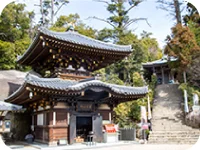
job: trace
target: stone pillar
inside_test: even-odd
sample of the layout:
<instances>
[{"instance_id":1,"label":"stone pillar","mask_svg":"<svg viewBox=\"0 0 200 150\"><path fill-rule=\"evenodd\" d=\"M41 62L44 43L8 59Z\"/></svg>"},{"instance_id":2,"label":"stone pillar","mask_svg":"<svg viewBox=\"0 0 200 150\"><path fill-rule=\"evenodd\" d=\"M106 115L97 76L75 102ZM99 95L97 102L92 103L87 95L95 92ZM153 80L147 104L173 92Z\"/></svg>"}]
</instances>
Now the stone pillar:
<instances>
[{"instance_id":1,"label":"stone pillar","mask_svg":"<svg viewBox=\"0 0 200 150\"><path fill-rule=\"evenodd\" d=\"M112 119L111 112L109 112L109 118L110 124L112 121Z\"/></svg>"},{"instance_id":2,"label":"stone pillar","mask_svg":"<svg viewBox=\"0 0 200 150\"><path fill-rule=\"evenodd\" d=\"M162 66L161 66L162 78L162 83L163 85L165 83L164 79L165 80L164 74L164 70Z\"/></svg>"}]
</instances>

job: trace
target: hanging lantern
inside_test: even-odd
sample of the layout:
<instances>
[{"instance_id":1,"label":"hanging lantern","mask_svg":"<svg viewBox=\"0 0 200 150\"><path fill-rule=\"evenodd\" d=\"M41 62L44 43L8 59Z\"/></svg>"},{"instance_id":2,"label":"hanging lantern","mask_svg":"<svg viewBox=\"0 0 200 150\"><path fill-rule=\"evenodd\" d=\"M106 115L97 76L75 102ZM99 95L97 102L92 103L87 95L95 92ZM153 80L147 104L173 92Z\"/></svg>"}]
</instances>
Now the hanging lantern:
<instances>
[{"instance_id":1,"label":"hanging lantern","mask_svg":"<svg viewBox=\"0 0 200 150\"><path fill-rule=\"evenodd\" d=\"M43 41L42 44L43 47L45 47L45 41Z\"/></svg>"},{"instance_id":2,"label":"hanging lantern","mask_svg":"<svg viewBox=\"0 0 200 150\"><path fill-rule=\"evenodd\" d=\"M32 99L33 97L33 92L31 90L29 93L29 98Z\"/></svg>"}]
</instances>

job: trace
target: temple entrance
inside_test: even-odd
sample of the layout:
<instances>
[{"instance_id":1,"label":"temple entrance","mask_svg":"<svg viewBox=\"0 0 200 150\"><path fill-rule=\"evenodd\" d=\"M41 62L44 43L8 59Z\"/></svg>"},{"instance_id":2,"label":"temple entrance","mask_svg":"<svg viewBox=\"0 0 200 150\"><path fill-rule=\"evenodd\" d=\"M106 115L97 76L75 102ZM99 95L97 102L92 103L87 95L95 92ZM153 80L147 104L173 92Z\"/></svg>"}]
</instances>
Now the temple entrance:
<instances>
[{"instance_id":1,"label":"temple entrance","mask_svg":"<svg viewBox=\"0 0 200 150\"><path fill-rule=\"evenodd\" d=\"M92 117L90 116L91 117L87 116L88 117L82 116L77 116L76 121L76 137L79 137L84 139L85 142L87 140L87 136L89 133L89 131L92 131Z\"/></svg>"}]
</instances>

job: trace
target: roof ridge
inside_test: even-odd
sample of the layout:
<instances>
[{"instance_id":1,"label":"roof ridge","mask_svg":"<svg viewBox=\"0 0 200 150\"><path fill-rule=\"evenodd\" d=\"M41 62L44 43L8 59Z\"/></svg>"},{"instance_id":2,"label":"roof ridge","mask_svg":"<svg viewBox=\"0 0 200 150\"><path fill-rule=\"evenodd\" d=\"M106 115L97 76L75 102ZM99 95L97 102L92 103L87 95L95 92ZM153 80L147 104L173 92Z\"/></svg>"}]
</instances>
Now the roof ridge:
<instances>
[{"instance_id":1,"label":"roof ridge","mask_svg":"<svg viewBox=\"0 0 200 150\"><path fill-rule=\"evenodd\" d=\"M48 30L48 29L44 27L41 27L38 29L41 33L48 34L47 32L54 34L60 34L64 35L67 34L65 35L70 34L75 35L81 37L83 37L88 40L92 40L94 43L94 41L101 44L105 45L109 45L117 48L118 47L123 48L127 48L131 49L128 51L132 51L131 48L132 50L132 45L123 45L108 43L92 38L81 34L77 32L72 31L62 32L58 32L50 30ZM51 34L50 36L52 36Z\"/></svg>"}]
</instances>

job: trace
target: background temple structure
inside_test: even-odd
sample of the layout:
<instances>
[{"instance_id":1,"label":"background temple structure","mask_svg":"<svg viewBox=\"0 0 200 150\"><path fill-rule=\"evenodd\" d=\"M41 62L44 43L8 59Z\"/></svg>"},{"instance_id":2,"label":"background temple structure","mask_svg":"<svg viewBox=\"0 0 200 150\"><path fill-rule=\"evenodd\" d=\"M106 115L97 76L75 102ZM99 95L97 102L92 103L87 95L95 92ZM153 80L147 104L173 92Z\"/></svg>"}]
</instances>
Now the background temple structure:
<instances>
[{"instance_id":1,"label":"background temple structure","mask_svg":"<svg viewBox=\"0 0 200 150\"><path fill-rule=\"evenodd\" d=\"M3 100L17 90L23 82L26 75L26 73L14 70L3 70L5 71L0 71L0 83L1 87L0 92L0 135L1 133L4 134L9 133L11 128L11 114L19 112L21 112L25 111L20 108L22 108L21 106L17 106L9 103L4 102Z\"/></svg>"},{"instance_id":2,"label":"background temple structure","mask_svg":"<svg viewBox=\"0 0 200 150\"><path fill-rule=\"evenodd\" d=\"M98 80L91 76L91 72L105 67L124 58L132 52L131 46L123 46L105 43L79 34L73 31L62 32L56 32L50 31L44 28L41 28L33 42L24 54L18 59L18 63L22 65L31 66L34 71L39 74L27 74L24 83L15 92L5 99L8 102L24 106L27 110L31 111L32 122L31 127L35 134L35 140L52 145L58 144L62 139L71 144L75 142L77 137L81 137L84 141L91 130L94 134L94 140L97 142L103 142L103 134L102 130L103 124L107 124L112 123L114 114L113 109L115 107L120 103L134 100L144 97L148 92L148 87L131 87L105 83Z\"/></svg>"},{"instance_id":3,"label":"background temple structure","mask_svg":"<svg viewBox=\"0 0 200 150\"><path fill-rule=\"evenodd\" d=\"M176 72L172 72L171 67L170 69L169 63L176 62L177 60L177 58L164 56L164 57L158 60L150 62L144 63L142 64L144 69L146 70L146 75L149 80L151 79L151 75L155 74L157 77L159 85L160 84L166 84L170 82L170 80L175 80Z\"/></svg>"}]
</instances>

